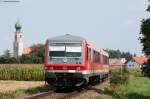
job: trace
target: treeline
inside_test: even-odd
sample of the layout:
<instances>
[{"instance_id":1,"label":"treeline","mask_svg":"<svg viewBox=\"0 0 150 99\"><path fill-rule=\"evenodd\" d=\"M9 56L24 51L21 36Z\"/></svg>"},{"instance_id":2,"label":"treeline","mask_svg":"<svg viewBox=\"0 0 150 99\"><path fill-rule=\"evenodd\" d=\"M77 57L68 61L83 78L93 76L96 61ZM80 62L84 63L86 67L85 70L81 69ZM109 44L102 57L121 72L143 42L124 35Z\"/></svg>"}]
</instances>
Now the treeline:
<instances>
[{"instance_id":1,"label":"treeline","mask_svg":"<svg viewBox=\"0 0 150 99\"><path fill-rule=\"evenodd\" d=\"M128 61L131 60L133 55L129 52L122 52L118 49L119 50L108 49L104 50L107 51L109 55L109 58L125 58L127 62ZM134 56L136 56L135 54Z\"/></svg>"},{"instance_id":2,"label":"treeline","mask_svg":"<svg viewBox=\"0 0 150 99\"><path fill-rule=\"evenodd\" d=\"M9 50L6 50L3 55L0 56L0 64L10 64L15 63L30 64L39 64L44 63L44 45L42 44L34 44L36 45L32 45L30 48L32 49L31 53L24 55L23 55L18 58L17 59L12 56ZM119 50L111 50L113 49L109 50L111 49L107 50L109 49L105 50L109 53L109 57L112 58L124 58L128 61L132 58L132 54L131 54L128 52L122 52Z\"/></svg>"},{"instance_id":3,"label":"treeline","mask_svg":"<svg viewBox=\"0 0 150 99\"><path fill-rule=\"evenodd\" d=\"M3 55L0 56L0 64L8 64L12 63L10 64L14 63L18 63L29 64L33 64L31 63L37 64L44 63L44 45L42 44L35 44L37 45L33 45L30 47L32 50L29 54L23 55L18 58L13 57L10 52L10 50L6 50Z\"/></svg>"}]
</instances>

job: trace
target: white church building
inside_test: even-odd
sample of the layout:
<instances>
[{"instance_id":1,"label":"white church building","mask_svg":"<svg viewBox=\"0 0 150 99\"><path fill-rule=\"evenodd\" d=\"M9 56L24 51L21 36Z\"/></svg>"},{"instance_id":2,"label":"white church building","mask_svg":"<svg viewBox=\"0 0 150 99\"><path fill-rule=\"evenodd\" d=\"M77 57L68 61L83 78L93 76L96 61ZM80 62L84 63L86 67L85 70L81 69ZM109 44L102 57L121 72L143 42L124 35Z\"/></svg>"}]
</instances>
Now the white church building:
<instances>
[{"instance_id":1,"label":"white church building","mask_svg":"<svg viewBox=\"0 0 150 99\"><path fill-rule=\"evenodd\" d=\"M18 57L23 55L24 54L29 54L31 52L31 48L23 48L23 35L21 31L22 26L19 20L18 20L15 25L15 30L16 28L15 34L13 46L13 55L15 58L19 58Z\"/></svg>"}]
</instances>

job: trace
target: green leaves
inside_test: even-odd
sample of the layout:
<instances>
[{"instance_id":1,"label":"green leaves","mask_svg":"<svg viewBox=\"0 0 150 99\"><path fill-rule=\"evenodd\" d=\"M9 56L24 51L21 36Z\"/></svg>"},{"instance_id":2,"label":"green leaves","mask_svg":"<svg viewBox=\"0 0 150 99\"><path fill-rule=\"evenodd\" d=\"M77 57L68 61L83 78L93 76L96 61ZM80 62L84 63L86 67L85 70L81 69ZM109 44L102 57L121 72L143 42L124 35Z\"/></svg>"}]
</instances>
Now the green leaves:
<instances>
[{"instance_id":1,"label":"green leaves","mask_svg":"<svg viewBox=\"0 0 150 99\"><path fill-rule=\"evenodd\" d=\"M1 64L0 67L0 80L16 80L31 81L40 81L44 80L44 70L42 64Z\"/></svg>"},{"instance_id":2,"label":"green leaves","mask_svg":"<svg viewBox=\"0 0 150 99\"><path fill-rule=\"evenodd\" d=\"M20 63L38 63L36 64L40 63L44 63L44 45L42 44L35 44L37 45L32 45L31 48L32 49L31 53L30 53L26 55L22 55L20 58Z\"/></svg>"}]
</instances>

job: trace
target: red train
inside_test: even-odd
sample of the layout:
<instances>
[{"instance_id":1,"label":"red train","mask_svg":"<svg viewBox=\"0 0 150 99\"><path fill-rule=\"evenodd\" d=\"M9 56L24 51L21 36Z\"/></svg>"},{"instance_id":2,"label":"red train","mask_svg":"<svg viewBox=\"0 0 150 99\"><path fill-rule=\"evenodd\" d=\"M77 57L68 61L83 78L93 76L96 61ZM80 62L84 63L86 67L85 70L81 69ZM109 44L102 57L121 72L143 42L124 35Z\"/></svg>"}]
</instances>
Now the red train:
<instances>
[{"instance_id":1,"label":"red train","mask_svg":"<svg viewBox=\"0 0 150 99\"><path fill-rule=\"evenodd\" d=\"M81 86L89 84L91 82L97 81L104 78L108 77L109 70L108 59L108 53L101 49L98 50L94 47L85 39L81 37L75 36L68 34L66 34L66 35L54 37L47 40L45 46L45 65L44 63L45 71L45 81L52 86L57 88L73 86Z\"/></svg>"}]
</instances>

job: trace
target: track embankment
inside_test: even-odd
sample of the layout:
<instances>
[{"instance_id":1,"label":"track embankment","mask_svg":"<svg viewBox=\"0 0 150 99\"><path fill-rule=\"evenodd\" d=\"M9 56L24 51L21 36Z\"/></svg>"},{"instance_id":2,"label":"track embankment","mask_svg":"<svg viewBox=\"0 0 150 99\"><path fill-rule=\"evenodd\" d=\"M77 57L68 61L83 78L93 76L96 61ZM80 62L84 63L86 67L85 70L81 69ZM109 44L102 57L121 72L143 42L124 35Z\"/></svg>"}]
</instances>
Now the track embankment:
<instances>
[{"instance_id":1,"label":"track embankment","mask_svg":"<svg viewBox=\"0 0 150 99\"><path fill-rule=\"evenodd\" d=\"M88 88L76 89L67 90L55 91L49 90L51 91L36 94L31 96L26 97L23 99L94 99L98 96L102 94L104 94L104 87L105 89L108 85L108 81L103 81L105 82L102 82L93 86L89 86Z\"/></svg>"}]
</instances>

